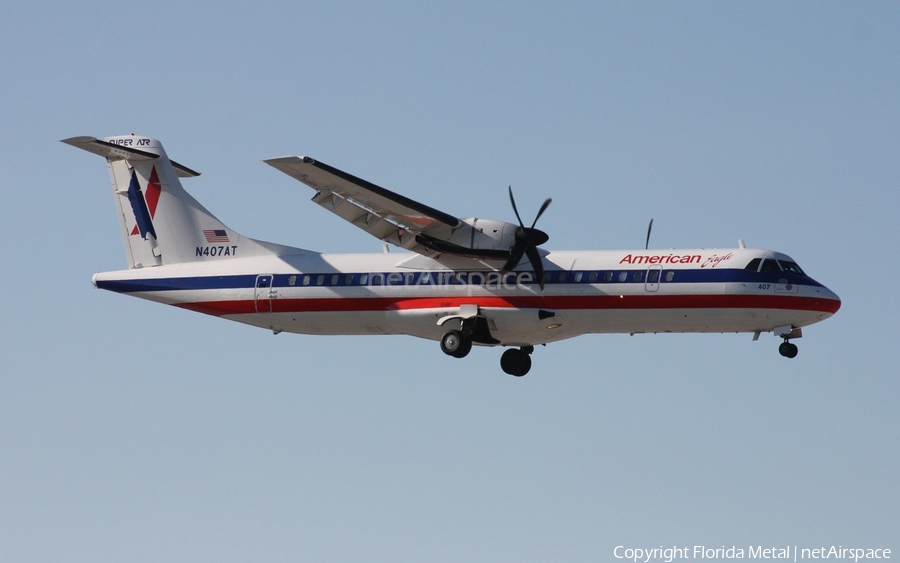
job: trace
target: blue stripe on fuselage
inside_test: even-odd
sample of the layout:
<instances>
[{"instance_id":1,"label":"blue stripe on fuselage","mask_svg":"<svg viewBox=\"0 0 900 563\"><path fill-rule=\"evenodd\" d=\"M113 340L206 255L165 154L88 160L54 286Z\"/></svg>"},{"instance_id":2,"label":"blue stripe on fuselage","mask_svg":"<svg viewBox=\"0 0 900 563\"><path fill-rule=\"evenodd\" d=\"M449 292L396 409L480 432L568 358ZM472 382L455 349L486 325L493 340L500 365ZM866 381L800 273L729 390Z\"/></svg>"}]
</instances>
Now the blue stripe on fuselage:
<instances>
[{"instance_id":1,"label":"blue stripe on fuselage","mask_svg":"<svg viewBox=\"0 0 900 563\"><path fill-rule=\"evenodd\" d=\"M271 287L373 287L439 286L491 285L493 280L489 276L498 272L482 271L465 272L462 281L449 272L296 273L275 275ZM127 280L98 280L97 287L120 293L151 292L187 290L250 289L255 286L258 276L254 273L241 275L161 278L139 278ZM757 272L740 269L703 269L689 270L679 269L675 270L662 270L658 283L663 286L676 283L709 283L790 284L823 287L812 278L785 272ZM586 285L645 284L647 269L550 271L544 286L569 285ZM606 272L612 272L611 281L605 281ZM512 272L508 277L529 272ZM671 280L667 279L668 272L674 272ZM619 280L623 271L626 275L624 281ZM530 281L527 285L537 285L537 281ZM470 279L478 277L480 284ZM515 284L517 279L513 277L510 281ZM574 280L580 273L579 281ZM595 280L590 279L596 273Z\"/></svg>"}]
</instances>

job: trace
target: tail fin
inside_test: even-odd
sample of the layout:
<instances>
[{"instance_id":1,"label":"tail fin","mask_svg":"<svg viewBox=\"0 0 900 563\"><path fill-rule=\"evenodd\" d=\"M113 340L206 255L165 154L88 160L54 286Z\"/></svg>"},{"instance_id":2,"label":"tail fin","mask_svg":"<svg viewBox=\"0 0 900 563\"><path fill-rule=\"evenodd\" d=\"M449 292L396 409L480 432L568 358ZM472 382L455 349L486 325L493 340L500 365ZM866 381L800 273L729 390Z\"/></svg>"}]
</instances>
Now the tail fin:
<instances>
[{"instance_id":1,"label":"tail fin","mask_svg":"<svg viewBox=\"0 0 900 563\"><path fill-rule=\"evenodd\" d=\"M178 178L198 176L198 173L169 159L161 144L155 139L131 135L98 139L91 137L75 137L61 141L106 158L108 165L128 262L130 269L179 263L221 259L238 256L244 257L278 253L280 247L244 237L227 227L183 189Z\"/></svg>"}]
</instances>

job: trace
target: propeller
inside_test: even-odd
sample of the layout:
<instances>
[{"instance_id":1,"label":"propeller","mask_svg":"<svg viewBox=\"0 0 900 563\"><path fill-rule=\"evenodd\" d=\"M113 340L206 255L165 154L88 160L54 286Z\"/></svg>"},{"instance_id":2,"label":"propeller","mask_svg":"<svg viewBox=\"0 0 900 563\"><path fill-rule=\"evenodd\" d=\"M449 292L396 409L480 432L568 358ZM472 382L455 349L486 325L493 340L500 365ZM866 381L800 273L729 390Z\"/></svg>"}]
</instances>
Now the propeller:
<instances>
[{"instance_id":1,"label":"propeller","mask_svg":"<svg viewBox=\"0 0 900 563\"><path fill-rule=\"evenodd\" d=\"M517 209L516 202L510 185L509 190L510 201L519 224L515 234L515 242L508 260L501 270L504 274L515 268L524 255L528 257L542 290L544 289L544 270L541 256L537 249L539 245L546 243L549 239L549 235L534 227L537 221L552 202L551 197L545 200L530 227L525 227Z\"/></svg>"}]
</instances>

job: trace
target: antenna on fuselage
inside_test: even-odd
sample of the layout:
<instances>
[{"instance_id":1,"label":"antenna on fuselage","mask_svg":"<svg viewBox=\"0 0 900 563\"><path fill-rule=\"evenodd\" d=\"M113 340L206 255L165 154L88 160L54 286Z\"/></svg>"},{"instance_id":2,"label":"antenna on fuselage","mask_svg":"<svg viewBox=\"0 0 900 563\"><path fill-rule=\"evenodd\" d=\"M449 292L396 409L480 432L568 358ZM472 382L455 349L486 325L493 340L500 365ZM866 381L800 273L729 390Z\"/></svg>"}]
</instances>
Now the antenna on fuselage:
<instances>
[{"instance_id":1,"label":"antenna on fuselage","mask_svg":"<svg viewBox=\"0 0 900 563\"><path fill-rule=\"evenodd\" d=\"M653 219L651 218L648 226L645 245L645 249L646 251L649 247L649 242L651 234L653 223Z\"/></svg>"}]
</instances>

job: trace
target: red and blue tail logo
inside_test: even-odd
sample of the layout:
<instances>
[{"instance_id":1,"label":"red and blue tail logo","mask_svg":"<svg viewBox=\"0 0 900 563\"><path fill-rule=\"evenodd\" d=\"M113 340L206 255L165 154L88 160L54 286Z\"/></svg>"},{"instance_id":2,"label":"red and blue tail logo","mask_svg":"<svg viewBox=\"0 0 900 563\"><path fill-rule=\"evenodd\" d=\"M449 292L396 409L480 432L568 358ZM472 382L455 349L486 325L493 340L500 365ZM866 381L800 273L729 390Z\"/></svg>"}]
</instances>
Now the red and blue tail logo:
<instances>
[{"instance_id":1,"label":"red and blue tail logo","mask_svg":"<svg viewBox=\"0 0 900 563\"><path fill-rule=\"evenodd\" d=\"M132 171L132 176L128 190L128 198L135 218L136 224L131 233L132 237L139 234L145 241L150 234L157 240L157 235L154 228L153 223L161 192L161 188L155 167L153 167L146 190L146 196L141 190L136 173Z\"/></svg>"}]
</instances>

